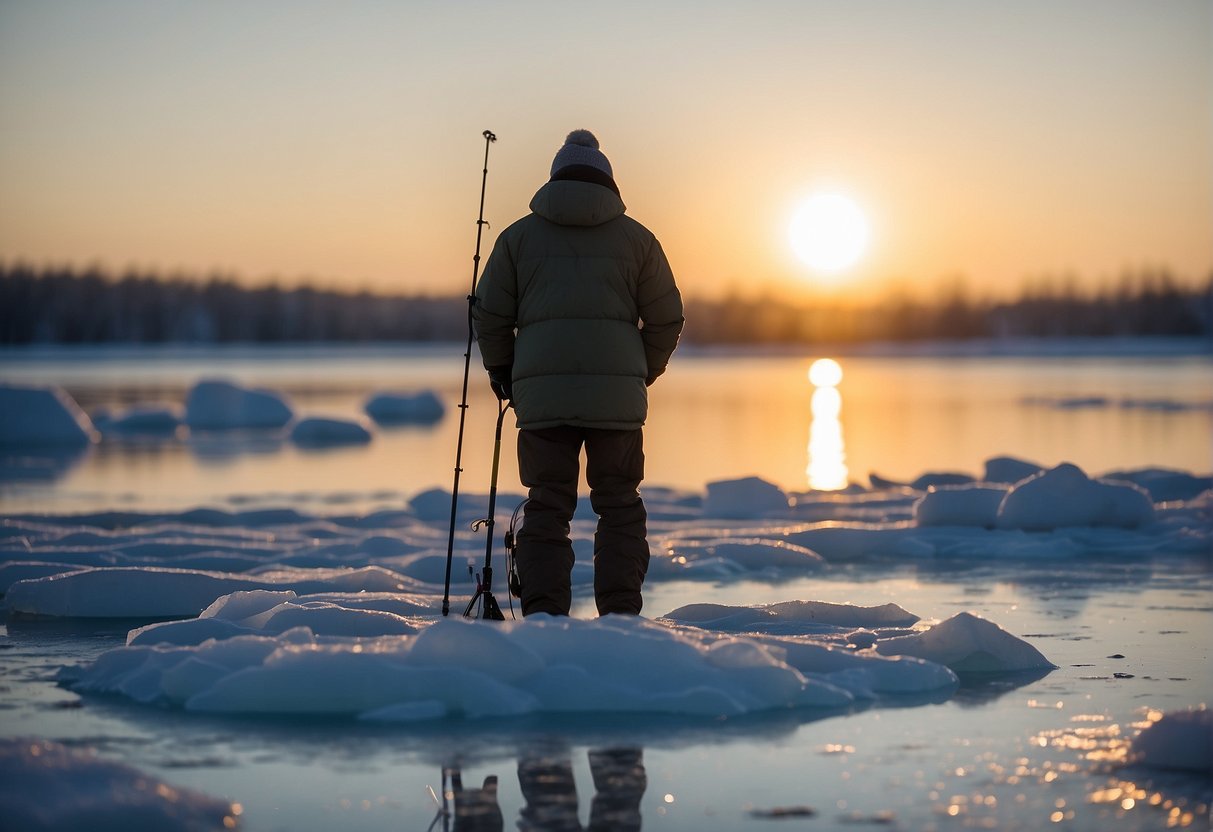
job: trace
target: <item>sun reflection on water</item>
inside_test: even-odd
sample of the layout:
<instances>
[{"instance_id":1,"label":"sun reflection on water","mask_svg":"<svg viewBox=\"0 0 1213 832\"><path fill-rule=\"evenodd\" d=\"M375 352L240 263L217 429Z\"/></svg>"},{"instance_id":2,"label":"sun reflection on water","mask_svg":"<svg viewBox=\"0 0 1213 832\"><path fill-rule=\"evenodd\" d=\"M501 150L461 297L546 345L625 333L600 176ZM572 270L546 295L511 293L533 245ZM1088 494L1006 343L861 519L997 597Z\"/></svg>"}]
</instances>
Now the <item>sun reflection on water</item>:
<instances>
[{"instance_id":1,"label":"sun reflection on water","mask_svg":"<svg viewBox=\"0 0 1213 832\"><path fill-rule=\"evenodd\" d=\"M822 358L813 363L808 374L809 381L815 387L810 404L812 416L808 446L808 462L806 470L809 487L816 490L840 490L847 487L849 473L845 461L845 450L840 417L842 405L842 398L837 386L841 383L843 375L841 366L834 359Z\"/></svg>"}]
</instances>

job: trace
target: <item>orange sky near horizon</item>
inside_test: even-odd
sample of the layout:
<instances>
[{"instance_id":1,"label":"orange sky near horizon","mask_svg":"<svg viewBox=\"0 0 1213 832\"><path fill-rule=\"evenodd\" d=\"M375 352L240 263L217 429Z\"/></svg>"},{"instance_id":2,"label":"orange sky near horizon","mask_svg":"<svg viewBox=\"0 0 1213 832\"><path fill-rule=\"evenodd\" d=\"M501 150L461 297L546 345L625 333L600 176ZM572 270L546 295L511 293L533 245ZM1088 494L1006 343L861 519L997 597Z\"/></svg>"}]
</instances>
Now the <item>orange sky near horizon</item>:
<instances>
[{"instance_id":1,"label":"orange sky near horizon","mask_svg":"<svg viewBox=\"0 0 1213 832\"><path fill-rule=\"evenodd\" d=\"M771 292L866 297L896 286L915 289L962 274L976 294L1012 294L1028 279L1071 272L1093 286L1133 268L1167 267L1184 280L1205 280L1213 270L1213 6L1204 0L995 3L985 0L611 3L577 10L561 3L315 2L236 4L9 0L0 5L0 260L239 275L390 292L464 293L470 277L485 127L499 134L489 158L486 254L497 231L522 214L568 130L593 129L611 161L630 213L660 237L687 296ZM818 281L787 245L787 225L798 203L823 187L849 194L871 219L871 249L853 269L828 284Z\"/></svg>"}]
</instances>

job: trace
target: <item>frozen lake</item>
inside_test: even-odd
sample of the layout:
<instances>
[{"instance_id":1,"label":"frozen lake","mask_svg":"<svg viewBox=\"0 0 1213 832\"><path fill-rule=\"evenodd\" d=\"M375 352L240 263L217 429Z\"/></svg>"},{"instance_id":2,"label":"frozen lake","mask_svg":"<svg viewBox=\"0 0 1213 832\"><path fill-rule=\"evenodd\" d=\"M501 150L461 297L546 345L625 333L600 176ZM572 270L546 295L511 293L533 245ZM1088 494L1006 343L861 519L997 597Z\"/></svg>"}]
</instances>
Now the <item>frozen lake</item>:
<instances>
[{"instance_id":1,"label":"frozen lake","mask_svg":"<svg viewBox=\"0 0 1213 832\"><path fill-rule=\"evenodd\" d=\"M805 828L1016 829L1147 830L1204 826L1210 789L1206 776L1116 768L1114 764L1149 713L1208 701L1213 693L1208 660L1213 609L1209 565L1178 561L1142 565L1122 563L1067 567L869 570L785 584L663 585L649 597L650 608L664 612L690 598L738 603L809 597L872 604L892 600L933 619L972 609L1025 636L1060 668L1048 674L968 683L945 701L915 699L839 711L799 710L727 721L635 716L594 719L496 719L467 726L410 727L210 716L169 711L96 696L82 697L54 686L53 675L60 665L82 661L124 641L127 624L10 622L5 635L0 720L5 735L49 737L130 763L175 786L193 788L242 804L242 828L256 830L317 829L424 829L436 813L425 787L441 790L441 767L461 767L465 787L478 786L490 774L499 778L498 802L508 830L526 806L518 771L539 764L571 771L575 794L564 777L545 780L546 798L588 822L594 787L587 752L608 749L641 749L647 779L639 806L644 830L765 829L773 822L761 813L813 810Z\"/></svg>"},{"instance_id":2,"label":"frozen lake","mask_svg":"<svg viewBox=\"0 0 1213 832\"><path fill-rule=\"evenodd\" d=\"M496 814L457 817L431 828L712 830L802 828L1147 830L1208 827L1209 775L1122 766L1129 742L1161 713L1210 703L1213 698L1213 565L1207 549L1145 547L1130 531L1045 535L1031 553L1016 557L1007 532L996 557L922 554L923 543L848 558L823 549L828 565L810 575L769 571L685 580L666 574L646 587L645 616L660 617L687 604L760 605L799 599L873 606L896 603L931 625L972 610L1040 650L1056 670L963 676L955 690L881 697L832 708L787 708L712 720L680 714L544 715L385 723L195 713L115 695L77 694L55 682L62 667L90 663L147 620L6 619L0 632L0 738L39 736L134 766L154 779L240 805L239 829L426 829L435 818L444 768L461 770L464 807L487 776L497 777ZM712 481L756 474L793 494L868 482L868 473L906 482L929 470L979 473L989 457L1011 454L1049 467L1070 460L1091 474L1155 466L1207 475L1213 467L1213 362L1208 355L836 357L844 375L834 398L808 380L814 356L695 355L687 351L653 390L646 446L650 484L699 493ZM449 347L410 349L66 351L0 355L0 381L59 383L88 410L153 401L180 402L193 381L218 376L286 391L300 413L354 417L371 391L433 389L447 403L447 416L434 426L380 429L367 447L308 451L274 437L106 441L40 478L0 481L0 514L144 511L292 509L313 519L397 507L429 487L450 488L462 349ZM495 411L485 384L473 385L463 489L484 492ZM231 526L271 554L320 526L303 521L274 528ZM892 535L904 526L904 504L879 510L854 502L845 511L886 511L879 528ZM787 527L819 531L804 520L830 517L831 503L821 499ZM696 528L741 534L757 521L701 520ZM513 457L503 455L502 490L516 492ZM79 541L69 518L49 518L50 526ZM658 528L675 537L684 527L674 518ZM574 615L592 616L583 599ZM167 520L184 529L184 513Z\"/></svg>"}]
</instances>

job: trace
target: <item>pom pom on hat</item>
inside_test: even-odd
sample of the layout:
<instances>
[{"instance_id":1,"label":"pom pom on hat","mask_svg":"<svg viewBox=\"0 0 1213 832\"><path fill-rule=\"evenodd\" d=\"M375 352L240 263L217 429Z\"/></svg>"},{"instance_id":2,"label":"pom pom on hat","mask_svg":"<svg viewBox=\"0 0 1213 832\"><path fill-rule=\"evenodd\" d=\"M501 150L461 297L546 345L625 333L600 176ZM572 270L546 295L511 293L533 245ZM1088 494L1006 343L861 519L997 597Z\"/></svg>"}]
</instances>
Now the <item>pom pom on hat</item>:
<instances>
[{"instance_id":1,"label":"pom pom on hat","mask_svg":"<svg viewBox=\"0 0 1213 832\"><path fill-rule=\"evenodd\" d=\"M575 165L582 165L592 167L612 178L613 173L609 160L599 149L599 141L590 130L578 129L569 133L563 146L557 151L550 170L553 176L562 168Z\"/></svg>"},{"instance_id":2,"label":"pom pom on hat","mask_svg":"<svg viewBox=\"0 0 1213 832\"><path fill-rule=\"evenodd\" d=\"M578 129L569 133L565 141L566 145L571 144L591 148L597 150L600 146L599 142L591 131L583 129Z\"/></svg>"}]
</instances>

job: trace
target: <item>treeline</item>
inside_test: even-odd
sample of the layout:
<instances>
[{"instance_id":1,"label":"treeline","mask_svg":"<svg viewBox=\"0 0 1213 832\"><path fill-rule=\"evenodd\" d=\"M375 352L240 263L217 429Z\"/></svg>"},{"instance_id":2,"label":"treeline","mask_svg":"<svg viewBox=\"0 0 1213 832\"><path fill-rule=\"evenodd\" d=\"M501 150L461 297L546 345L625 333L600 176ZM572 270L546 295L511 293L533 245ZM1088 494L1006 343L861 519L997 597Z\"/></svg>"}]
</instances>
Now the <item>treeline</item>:
<instances>
[{"instance_id":1,"label":"treeline","mask_svg":"<svg viewBox=\"0 0 1213 832\"><path fill-rule=\"evenodd\" d=\"M467 299L381 296L367 292L350 293L312 288L248 287L229 277L162 279L154 275L130 273L115 277L98 270L39 269L0 266L0 344L63 343L239 343L456 341L466 333Z\"/></svg>"},{"instance_id":2,"label":"treeline","mask_svg":"<svg viewBox=\"0 0 1213 832\"><path fill-rule=\"evenodd\" d=\"M1080 291L1075 280L1043 280L1028 285L1019 298L1007 301L973 298L963 282L955 282L928 300L898 293L866 306L834 304L791 306L772 299L729 298L723 301L689 302L687 315L703 342L749 344L829 343L838 344L889 341L956 340L982 338L1186 336L1213 337L1213 276L1201 287L1184 286L1166 271L1142 271L1123 276L1115 287L1092 293Z\"/></svg>"},{"instance_id":3,"label":"treeline","mask_svg":"<svg viewBox=\"0 0 1213 832\"><path fill-rule=\"evenodd\" d=\"M387 296L310 288L248 287L227 276L199 280L132 273L116 276L98 270L36 269L20 264L0 267L0 344L382 342L453 341L466 337L467 301L463 297ZM1038 281L1012 302L976 299L958 281L930 301L899 294L865 307L790 303L771 298L688 300L686 340L697 343L754 344L832 343L1052 336L1213 336L1213 278L1200 288L1185 287L1165 271L1144 271L1126 275L1116 286L1096 293L1082 293L1073 281Z\"/></svg>"}]
</instances>

